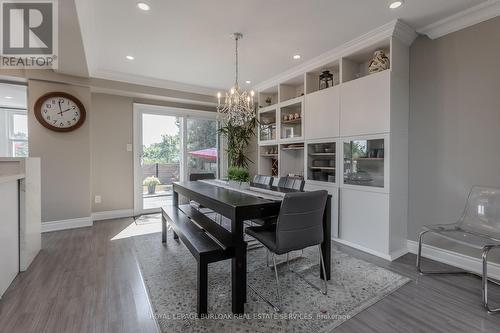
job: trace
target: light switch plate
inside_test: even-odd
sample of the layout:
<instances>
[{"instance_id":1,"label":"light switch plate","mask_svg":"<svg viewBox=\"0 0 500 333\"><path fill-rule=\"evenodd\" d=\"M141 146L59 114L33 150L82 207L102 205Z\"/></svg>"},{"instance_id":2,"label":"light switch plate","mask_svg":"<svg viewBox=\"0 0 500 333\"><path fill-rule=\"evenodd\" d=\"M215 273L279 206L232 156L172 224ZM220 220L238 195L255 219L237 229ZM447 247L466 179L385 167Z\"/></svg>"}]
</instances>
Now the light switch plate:
<instances>
[{"instance_id":1,"label":"light switch plate","mask_svg":"<svg viewBox=\"0 0 500 333\"><path fill-rule=\"evenodd\" d=\"M127 152L132 152L133 149L132 144L127 144L126 147Z\"/></svg>"},{"instance_id":2,"label":"light switch plate","mask_svg":"<svg viewBox=\"0 0 500 333\"><path fill-rule=\"evenodd\" d=\"M100 195L96 195L95 198L95 203L98 204L102 202L102 199Z\"/></svg>"}]
</instances>

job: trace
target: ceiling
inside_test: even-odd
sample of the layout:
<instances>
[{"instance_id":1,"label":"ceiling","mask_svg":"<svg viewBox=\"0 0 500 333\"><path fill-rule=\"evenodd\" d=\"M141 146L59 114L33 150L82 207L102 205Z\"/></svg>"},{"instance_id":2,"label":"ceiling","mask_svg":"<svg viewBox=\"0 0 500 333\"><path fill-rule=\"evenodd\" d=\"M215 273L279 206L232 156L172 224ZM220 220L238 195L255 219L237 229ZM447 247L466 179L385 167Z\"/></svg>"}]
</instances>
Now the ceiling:
<instances>
[{"instance_id":1,"label":"ceiling","mask_svg":"<svg viewBox=\"0 0 500 333\"><path fill-rule=\"evenodd\" d=\"M400 18L416 29L478 4L486 0L407 0L401 8L392 11L388 7L389 0L206 0L143 0L151 5L151 11L146 12L138 10L135 0L75 0L90 76L141 83L145 82L170 84L174 82L217 89L229 88L234 83L234 42L230 37L231 33L237 31L244 34L240 47L240 84L250 79L254 85L291 68L395 19ZM298 61L291 58L296 53L303 57ZM126 60L127 55L135 56L135 61Z\"/></svg>"}]
</instances>

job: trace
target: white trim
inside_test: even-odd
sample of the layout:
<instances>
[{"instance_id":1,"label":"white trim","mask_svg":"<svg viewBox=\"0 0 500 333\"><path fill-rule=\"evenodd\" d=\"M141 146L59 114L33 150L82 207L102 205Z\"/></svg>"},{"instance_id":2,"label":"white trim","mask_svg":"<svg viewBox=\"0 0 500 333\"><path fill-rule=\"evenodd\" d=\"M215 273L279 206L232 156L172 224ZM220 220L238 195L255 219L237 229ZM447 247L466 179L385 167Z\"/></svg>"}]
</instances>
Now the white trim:
<instances>
[{"instance_id":1,"label":"white trim","mask_svg":"<svg viewBox=\"0 0 500 333\"><path fill-rule=\"evenodd\" d=\"M479 274L482 274L482 260L478 258L473 257L459 253L429 245L423 243L422 248L422 256L443 263L469 271ZM500 279L500 265L495 263L488 263L488 276L496 279ZM417 253L418 245L417 241L407 240L408 251L415 254Z\"/></svg>"},{"instance_id":2,"label":"white trim","mask_svg":"<svg viewBox=\"0 0 500 333\"><path fill-rule=\"evenodd\" d=\"M41 223L41 229L42 233L62 230L78 228L85 227L91 227L93 224L92 218L90 217L74 218L76 219L59 220L46 222Z\"/></svg>"},{"instance_id":3,"label":"white trim","mask_svg":"<svg viewBox=\"0 0 500 333\"><path fill-rule=\"evenodd\" d=\"M133 217L134 215L134 210L132 209L124 209L120 210L105 211L97 212L93 212L91 216L93 221L98 221L105 220L122 218L129 217Z\"/></svg>"},{"instance_id":4,"label":"white trim","mask_svg":"<svg viewBox=\"0 0 500 333\"><path fill-rule=\"evenodd\" d=\"M262 91L271 87L276 86L280 83L302 75L306 72L311 71L326 64L337 61L344 56L373 45L388 38L393 37L397 38L407 45L411 45L417 36L413 28L409 26L401 20L394 20L340 46L324 53L316 57L267 80L260 83L252 88L256 91Z\"/></svg>"},{"instance_id":5,"label":"white trim","mask_svg":"<svg viewBox=\"0 0 500 333\"><path fill-rule=\"evenodd\" d=\"M216 96L219 89L195 85L172 81L137 75L118 72L110 70L99 70L92 71L90 77L116 81L158 88L174 90L191 93L212 96Z\"/></svg>"},{"instance_id":6,"label":"white trim","mask_svg":"<svg viewBox=\"0 0 500 333\"><path fill-rule=\"evenodd\" d=\"M493 18L500 15L500 0L488 0L488 1L467 9L458 13L421 28L417 30L418 33L426 35L433 40L443 36L482 22Z\"/></svg>"},{"instance_id":7,"label":"white trim","mask_svg":"<svg viewBox=\"0 0 500 333\"><path fill-rule=\"evenodd\" d=\"M333 241L350 247L354 248L372 255L374 255L383 259L391 261L395 260L405 254L408 253L408 250L403 248L397 251L393 251L392 253L388 254L377 251L351 242L343 239L337 238L332 238Z\"/></svg>"}]
</instances>

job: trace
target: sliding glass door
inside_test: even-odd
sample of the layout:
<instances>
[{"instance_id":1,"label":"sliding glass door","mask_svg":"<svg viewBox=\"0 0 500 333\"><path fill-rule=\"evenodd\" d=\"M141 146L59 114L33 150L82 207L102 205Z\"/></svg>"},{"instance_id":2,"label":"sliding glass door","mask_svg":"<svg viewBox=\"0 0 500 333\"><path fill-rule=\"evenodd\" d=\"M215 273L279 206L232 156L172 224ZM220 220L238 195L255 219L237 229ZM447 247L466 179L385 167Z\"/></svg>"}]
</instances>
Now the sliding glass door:
<instances>
[{"instance_id":1,"label":"sliding glass door","mask_svg":"<svg viewBox=\"0 0 500 333\"><path fill-rule=\"evenodd\" d=\"M216 113L136 104L134 108L134 208L135 214L149 213L159 211L161 207L171 203L172 195L172 182L188 180L191 173L210 173L217 177L218 173L218 158L219 154Z\"/></svg>"}]
</instances>

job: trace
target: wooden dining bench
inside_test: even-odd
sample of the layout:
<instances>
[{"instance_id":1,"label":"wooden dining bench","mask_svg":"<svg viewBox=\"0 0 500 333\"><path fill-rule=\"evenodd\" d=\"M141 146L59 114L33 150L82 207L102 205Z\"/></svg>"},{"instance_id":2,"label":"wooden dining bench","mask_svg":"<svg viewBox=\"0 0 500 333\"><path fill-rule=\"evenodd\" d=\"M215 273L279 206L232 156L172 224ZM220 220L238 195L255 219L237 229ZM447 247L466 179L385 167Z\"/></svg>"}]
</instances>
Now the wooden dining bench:
<instances>
[{"instance_id":1,"label":"wooden dining bench","mask_svg":"<svg viewBox=\"0 0 500 333\"><path fill-rule=\"evenodd\" d=\"M162 207L162 242L166 244L167 238L167 224L172 227L174 234L174 238L178 237L191 253L197 261L197 313L199 317L207 313L208 273L208 264L231 258L234 256L231 238L231 233L205 215L189 205L182 205L177 208L172 206Z\"/></svg>"}]
</instances>

